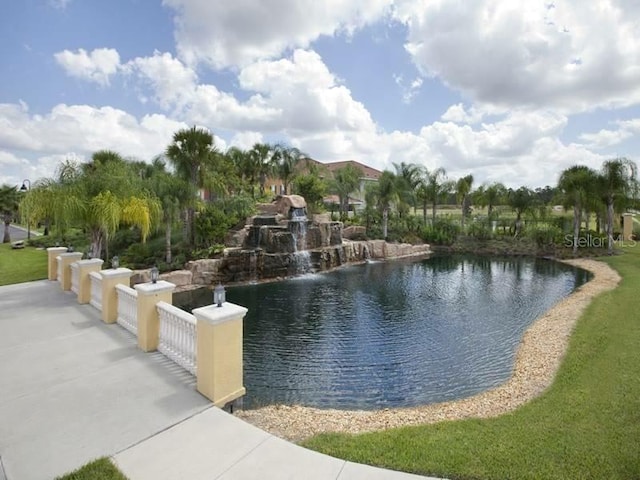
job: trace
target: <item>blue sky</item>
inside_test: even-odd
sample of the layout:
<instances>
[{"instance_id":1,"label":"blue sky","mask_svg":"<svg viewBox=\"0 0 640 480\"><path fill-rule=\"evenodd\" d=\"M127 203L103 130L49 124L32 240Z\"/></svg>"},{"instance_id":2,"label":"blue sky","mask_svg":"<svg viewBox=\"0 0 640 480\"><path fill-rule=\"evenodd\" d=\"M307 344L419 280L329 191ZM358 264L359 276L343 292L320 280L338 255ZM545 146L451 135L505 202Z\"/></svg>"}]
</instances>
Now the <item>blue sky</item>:
<instances>
[{"instance_id":1,"label":"blue sky","mask_svg":"<svg viewBox=\"0 0 640 480\"><path fill-rule=\"evenodd\" d=\"M16 184L53 175L58 164L65 159L87 160L96 149L112 149L126 156L148 161L165 149L176 130L198 124L211 130L221 151L233 145L248 148L257 141L290 143L319 161L357 160L380 169L393 169L393 163L408 162L431 168L444 167L452 179L472 173L476 183L500 181L510 186L552 186L563 169L578 163L598 168L605 159L621 156L640 160L640 4L634 0L554 1L516 0L271 0L112 0L28 0L6 2L2 5L0 56L3 66L0 82L0 183Z\"/></svg>"}]
</instances>

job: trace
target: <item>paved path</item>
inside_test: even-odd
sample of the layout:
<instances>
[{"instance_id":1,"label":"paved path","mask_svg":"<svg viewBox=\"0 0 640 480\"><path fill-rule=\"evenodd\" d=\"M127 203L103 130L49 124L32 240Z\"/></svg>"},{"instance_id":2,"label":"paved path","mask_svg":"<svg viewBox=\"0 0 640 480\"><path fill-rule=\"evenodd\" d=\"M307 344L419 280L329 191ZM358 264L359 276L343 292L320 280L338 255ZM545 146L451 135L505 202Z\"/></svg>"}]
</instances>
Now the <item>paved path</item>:
<instances>
[{"instance_id":1,"label":"paved path","mask_svg":"<svg viewBox=\"0 0 640 480\"><path fill-rule=\"evenodd\" d=\"M48 480L72 470L99 456L110 456L131 480L268 479L405 480L424 478L347 462L301 448L262 431L214 407L195 390L194 378L158 353L147 354L137 349L135 339L118 325L105 325L94 308L88 305L78 305L73 294L61 292L57 282L39 281L0 288L0 480L32 480Z\"/></svg>"}]
</instances>

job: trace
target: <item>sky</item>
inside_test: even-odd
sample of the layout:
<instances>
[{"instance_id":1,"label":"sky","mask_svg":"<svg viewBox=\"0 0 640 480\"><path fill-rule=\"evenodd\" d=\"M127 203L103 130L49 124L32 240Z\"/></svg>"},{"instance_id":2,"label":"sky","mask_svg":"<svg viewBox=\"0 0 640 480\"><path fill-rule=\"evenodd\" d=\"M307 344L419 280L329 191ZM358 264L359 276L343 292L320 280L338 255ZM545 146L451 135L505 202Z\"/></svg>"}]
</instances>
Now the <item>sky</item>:
<instances>
[{"instance_id":1,"label":"sky","mask_svg":"<svg viewBox=\"0 0 640 480\"><path fill-rule=\"evenodd\" d=\"M452 180L472 173L475 185L500 181L509 187L555 185L562 170L578 163L598 169L604 160L621 156L640 161L640 2L634 0L19 0L0 0L0 61L0 184L17 184L53 176L61 160L87 161L96 150L111 149L127 157L149 162L165 150L175 132L193 125L210 129L221 152L232 146L249 149L255 142L285 143L322 162L355 160L384 171L404 161L431 169L443 167Z\"/></svg>"}]
</instances>

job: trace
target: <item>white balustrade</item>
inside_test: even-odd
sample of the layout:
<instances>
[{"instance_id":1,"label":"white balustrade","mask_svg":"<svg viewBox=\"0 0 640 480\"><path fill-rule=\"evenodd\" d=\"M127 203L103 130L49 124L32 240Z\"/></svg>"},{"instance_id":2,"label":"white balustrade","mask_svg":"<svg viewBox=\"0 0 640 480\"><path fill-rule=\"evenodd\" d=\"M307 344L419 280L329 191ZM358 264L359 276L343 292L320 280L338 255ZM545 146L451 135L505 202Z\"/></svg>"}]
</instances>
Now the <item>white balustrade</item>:
<instances>
[{"instance_id":1,"label":"white balustrade","mask_svg":"<svg viewBox=\"0 0 640 480\"><path fill-rule=\"evenodd\" d=\"M160 330L158 350L176 363L181 366L194 375L196 374L196 319L193 315L168 303L162 301L157 303L160 325Z\"/></svg>"},{"instance_id":2,"label":"white balustrade","mask_svg":"<svg viewBox=\"0 0 640 480\"><path fill-rule=\"evenodd\" d=\"M137 304L138 292L134 289L122 284L117 284L115 288L118 300L117 315L117 323L130 332L137 336L138 327L137 314Z\"/></svg>"},{"instance_id":3,"label":"white balustrade","mask_svg":"<svg viewBox=\"0 0 640 480\"><path fill-rule=\"evenodd\" d=\"M71 291L77 295L79 291L79 276L80 278L79 265L75 262L70 265L71 273Z\"/></svg>"},{"instance_id":4,"label":"white balustrade","mask_svg":"<svg viewBox=\"0 0 640 480\"><path fill-rule=\"evenodd\" d=\"M90 304L100 311L102 311L102 275L97 272L91 272L89 273L91 285L91 295Z\"/></svg>"}]
</instances>

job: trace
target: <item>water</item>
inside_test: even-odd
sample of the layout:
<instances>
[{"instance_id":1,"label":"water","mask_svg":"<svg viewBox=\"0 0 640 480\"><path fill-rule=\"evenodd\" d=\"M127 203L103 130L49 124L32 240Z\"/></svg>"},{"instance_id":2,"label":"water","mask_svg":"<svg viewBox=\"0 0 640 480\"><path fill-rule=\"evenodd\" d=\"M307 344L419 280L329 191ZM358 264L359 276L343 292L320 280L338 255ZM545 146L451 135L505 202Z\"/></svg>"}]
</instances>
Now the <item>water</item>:
<instances>
[{"instance_id":1,"label":"water","mask_svg":"<svg viewBox=\"0 0 640 480\"><path fill-rule=\"evenodd\" d=\"M295 263L296 270L296 274L304 274L312 271L311 257L310 253L306 248L307 243L306 239L307 235L307 218L298 211L303 211L303 209L296 209L292 220L290 220L289 227L293 236L294 250L293 259Z\"/></svg>"},{"instance_id":2,"label":"water","mask_svg":"<svg viewBox=\"0 0 640 480\"><path fill-rule=\"evenodd\" d=\"M248 307L244 331L245 408L281 403L345 409L370 409L419 405L462 398L501 384L509 378L518 344L524 332L533 320L588 279L588 272L542 259L491 259L479 257L435 257L422 261L372 263L344 268L330 273L308 275L281 282L228 288L227 300ZM211 293L207 291L201 304L210 304Z\"/></svg>"}]
</instances>

